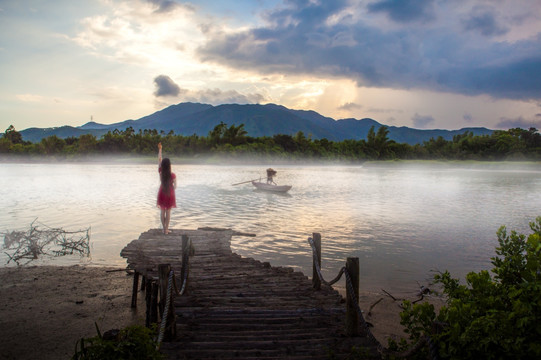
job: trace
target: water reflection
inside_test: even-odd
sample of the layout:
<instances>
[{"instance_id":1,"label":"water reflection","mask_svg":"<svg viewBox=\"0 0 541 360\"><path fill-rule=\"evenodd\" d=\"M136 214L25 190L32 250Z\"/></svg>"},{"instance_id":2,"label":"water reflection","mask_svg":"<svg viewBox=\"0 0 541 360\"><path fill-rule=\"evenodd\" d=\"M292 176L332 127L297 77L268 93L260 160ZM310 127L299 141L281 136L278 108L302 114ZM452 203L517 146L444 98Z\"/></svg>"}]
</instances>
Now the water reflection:
<instances>
[{"instance_id":1,"label":"water reflection","mask_svg":"<svg viewBox=\"0 0 541 360\"><path fill-rule=\"evenodd\" d=\"M467 271L488 267L496 241L495 231L504 223L510 229L529 233L528 223L541 213L541 179L539 170L519 171L446 168L440 166L417 168L402 166L370 167L348 166L290 166L276 167L278 184L292 184L293 188L285 194L256 191L250 183L236 186L230 184L259 177L267 166L201 166L172 164L178 178L177 199L178 208L172 212L171 228L195 228L204 226L225 227L257 234L256 238L234 237L232 245L236 252L278 265L292 266L311 275L311 251L306 239L314 232L322 233L324 276L332 278L350 255L360 258L362 287L366 289L411 289L431 275L431 269L448 269L459 277ZM35 219L50 226L72 229L92 227L93 264L124 264L119 255L120 250L143 231L161 226L155 205L159 182L156 165L104 164L0 164L2 197L1 231L25 228Z\"/></svg>"}]
</instances>

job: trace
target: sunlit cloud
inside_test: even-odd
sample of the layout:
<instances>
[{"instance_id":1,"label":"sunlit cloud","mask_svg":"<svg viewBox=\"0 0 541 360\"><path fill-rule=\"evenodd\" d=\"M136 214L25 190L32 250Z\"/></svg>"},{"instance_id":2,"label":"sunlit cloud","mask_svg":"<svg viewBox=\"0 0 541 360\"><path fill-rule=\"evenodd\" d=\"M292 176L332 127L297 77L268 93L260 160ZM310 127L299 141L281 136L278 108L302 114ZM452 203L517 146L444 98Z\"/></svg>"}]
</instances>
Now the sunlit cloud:
<instances>
[{"instance_id":1,"label":"sunlit cloud","mask_svg":"<svg viewBox=\"0 0 541 360\"><path fill-rule=\"evenodd\" d=\"M8 2L1 6L0 30L9 35L1 35L0 74L3 80L0 90L3 97L13 99L10 110L1 114L6 119L20 116L29 124L42 117L38 105L62 103L69 112L50 117L49 121L72 124L91 113L112 122L145 116L166 106L185 101L200 102L216 105L223 103L276 103L294 109L313 110L335 119L371 117L380 122L392 121L396 125L457 129L463 126L498 126L512 123L501 119L537 119L541 99L541 32L541 7L529 0L497 1L381 0L292 1L266 0L236 3L207 1L190 3L167 0L103 0L68 7L60 1L45 5L37 3L16 6ZM16 110L23 102L32 105L36 112Z\"/></svg>"},{"instance_id":2,"label":"sunlit cloud","mask_svg":"<svg viewBox=\"0 0 541 360\"><path fill-rule=\"evenodd\" d=\"M503 35L511 31L496 21L495 13L477 8L469 0L461 4L471 7L462 9L463 13L454 12L454 22L445 23L447 15L443 11L452 6L430 0L401 2L385 0L370 3L364 8L361 2L355 12L361 13L367 9L369 13L384 14L397 24L396 28L388 30L362 20L344 24L333 20L344 8L351 9L349 2L343 1L309 3L291 2L288 7L267 13L267 25L233 33L217 33L198 51L202 59L228 65L235 68L249 68L266 73L293 73L324 77L342 77L355 79L359 85L373 87L411 88L476 95L487 94L496 98L525 99L538 99L541 95L541 83L534 80L541 72L541 28L532 36L510 43L487 40L487 36ZM351 38L338 47L333 46L331 40L345 33L350 34ZM538 15L541 10L526 2L521 3ZM471 31L477 31L484 36L481 40L470 36ZM417 23L419 26L403 27L406 23ZM469 31L461 31L465 26ZM505 2L505 8L511 6Z\"/></svg>"},{"instance_id":3,"label":"sunlit cloud","mask_svg":"<svg viewBox=\"0 0 541 360\"><path fill-rule=\"evenodd\" d=\"M179 66L192 63L192 51L203 43L204 39L199 28L199 19L195 16L193 7L169 2L154 1L150 2L140 1L116 3L111 12L105 15L101 15L84 18L81 22L82 30L73 38L74 42L91 50L95 56L105 57L123 63L137 64L154 67L164 66L168 67Z\"/></svg>"},{"instance_id":4,"label":"sunlit cloud","mask_svg":"<svg viewBox=\"0 0 541 360\"><path fill-rule=\"evenodd\" d=\"M351 102L348 102L340 106L339 107L340 110L358 110L362 108L363 107L362 105Z\"/></svg>"},{"instance_id":5,"label":"sunlit cloud","mask_svg":"<svg viewBox=\"0 0 541 360\"><path fill-rule=\"evenodd\" d=\"M213 105L237 103L238 104L251 104L263 102L266 98L258 93L254 93L242 94L235 90L228 90L224 91L218 88L214 89L192 90L182 88L172 80L169 76L163 75L159 75L154 80L156 87L154 95L158 98L168 97L168 100L162 99L157 103L164 105L167 104L173 104L179 102L199 102Z\"/></svg>"}]
</instances>

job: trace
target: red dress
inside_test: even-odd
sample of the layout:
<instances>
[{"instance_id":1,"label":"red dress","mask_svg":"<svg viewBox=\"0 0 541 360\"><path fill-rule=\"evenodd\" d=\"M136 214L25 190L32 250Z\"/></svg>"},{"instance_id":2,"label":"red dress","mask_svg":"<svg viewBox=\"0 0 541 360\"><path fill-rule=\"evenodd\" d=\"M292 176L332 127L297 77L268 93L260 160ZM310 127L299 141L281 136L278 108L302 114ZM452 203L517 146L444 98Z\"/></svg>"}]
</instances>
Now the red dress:
<instances>
[{"instance_id":1,"label":"red dress","mask_svg":"<svg viewBox=\"0 0 541 360\"><path fill-rule=\"evenodd\" d=\"M171 183L169 187L169 191L166 192L162 191L164 187L160 186L157 197L157 206L163 209L170 209L174 207L176 208L176 202L175 189L173 185L175 178L176 180L176 175L173 173L171 173ZM159 170L161 174L161 167Z\"/></svg>"}]
</instances>

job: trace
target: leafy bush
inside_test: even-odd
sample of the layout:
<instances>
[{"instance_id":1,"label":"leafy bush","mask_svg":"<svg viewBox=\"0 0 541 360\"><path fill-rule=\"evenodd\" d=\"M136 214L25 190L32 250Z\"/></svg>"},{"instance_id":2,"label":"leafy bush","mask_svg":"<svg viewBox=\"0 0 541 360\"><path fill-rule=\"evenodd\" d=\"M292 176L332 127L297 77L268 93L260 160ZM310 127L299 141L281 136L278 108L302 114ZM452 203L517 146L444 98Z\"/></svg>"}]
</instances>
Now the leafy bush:
<instances>
[{"instance_id":1,"label":"leafy bush","mask_svg":"<svg viewBox=\"0 0 541 360\"><path fill-rule=\"evenodd\" d=\"M438 344L440 357L444 359L541 359L541 216L529 225L533 233L527 237L514 231L509 234L503 225L497 232L499 245L496 249L497 256L491 258L493 277L488 271L470 272L466 277L466 285L460 284L458 279L452 278L448 271L435 275L435 281L442 285L443 293L448 301L436 316L433 306L427 303L419 304L404 303L405 310L401 313L401 321L410 337L410 341L416 342L425 334L431 334L432 340ZM438 333L432 333L434 323L443 324L442 330ZM407 344L403 341L399 344L390 344L396 349L403 350Z\"/></svg>"},{"instance_id":2,"label":"leafy bush","mask_svg":"<svg viewBox=\"0 0 541 360\"><path fill-rule=\"evenodd\" d=\"M109 336L102 336L96 325L97 336L87 339L82 339L76 344L76 351L71 360L153 360L164 359L164 357L157 349L157 343L154 339L155 332L143 326L133 325L116 332L112 331ZM77 350L78 344L81 349Z\"/></svg>"}]
</instances>

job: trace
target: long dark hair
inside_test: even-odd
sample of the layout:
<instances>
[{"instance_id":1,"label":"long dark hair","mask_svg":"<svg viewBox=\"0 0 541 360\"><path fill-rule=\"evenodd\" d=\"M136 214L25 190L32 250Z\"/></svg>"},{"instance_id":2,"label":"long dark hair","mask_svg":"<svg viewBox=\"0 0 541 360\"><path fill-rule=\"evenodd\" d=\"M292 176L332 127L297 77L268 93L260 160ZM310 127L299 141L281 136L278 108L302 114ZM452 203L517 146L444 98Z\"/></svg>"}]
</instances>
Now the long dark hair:
<instances>
[{"instance_id":1,"label":"long dark hair","mask_svg":"<svg viewBox=\"0 0 541 360\"><path fill-rule=\"evenodd\" d=\"M170 188L171 185L172 187L171 180L172 177L171 172L171 163L169 158L164 158L161 163L161 171L160 176L162 188L162 191L167 194Z\"/></svg>"}]
</instances>

